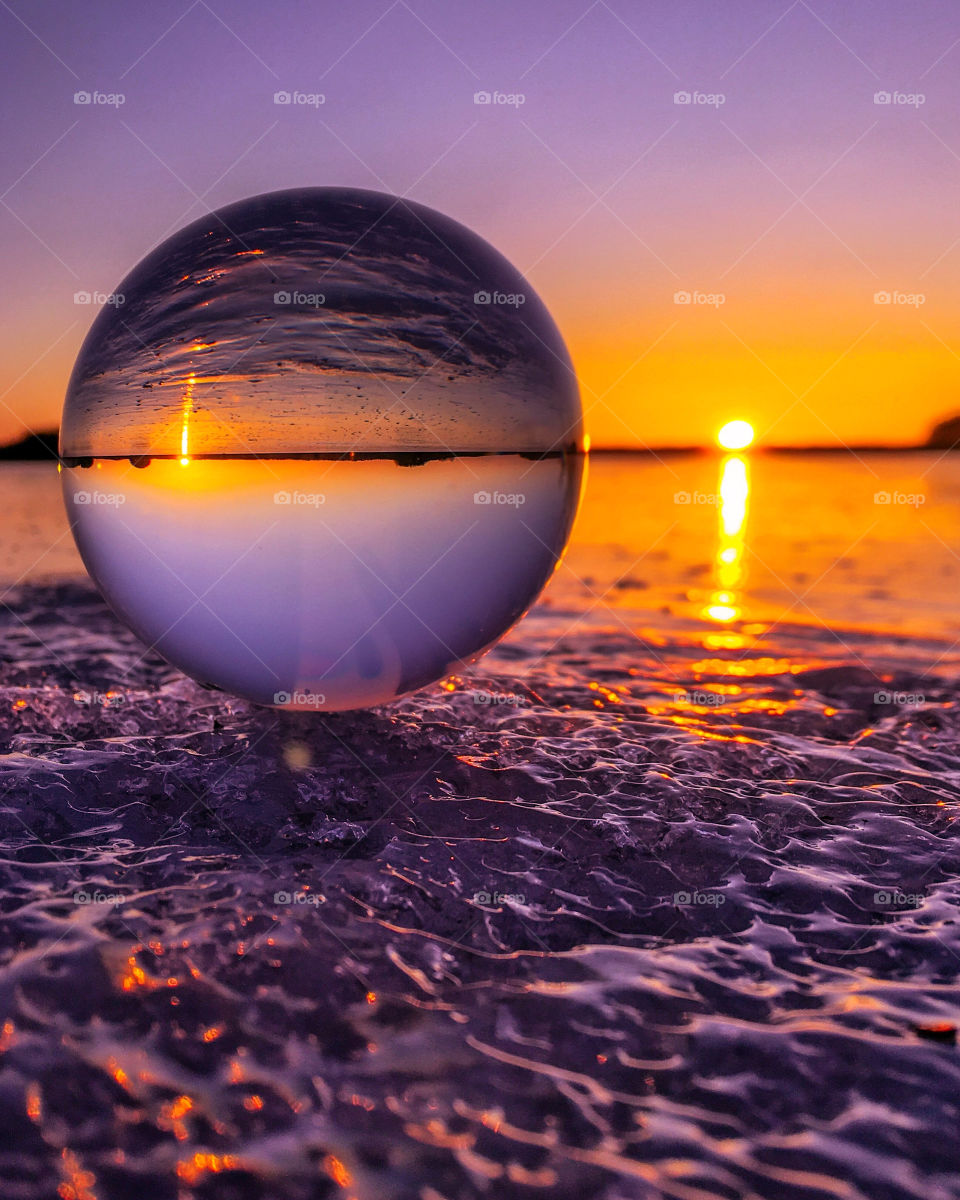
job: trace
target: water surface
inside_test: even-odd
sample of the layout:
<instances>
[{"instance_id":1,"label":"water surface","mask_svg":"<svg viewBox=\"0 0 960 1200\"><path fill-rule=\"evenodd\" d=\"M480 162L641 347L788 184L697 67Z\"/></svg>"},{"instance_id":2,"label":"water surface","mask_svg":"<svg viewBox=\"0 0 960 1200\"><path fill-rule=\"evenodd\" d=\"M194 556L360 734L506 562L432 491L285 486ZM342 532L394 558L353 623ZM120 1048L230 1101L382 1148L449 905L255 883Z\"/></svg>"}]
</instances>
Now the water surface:
<instances>
[{"instance_id":1,"label":"water surface","mask_svg":"<svg viewBox=\"0 0 960 1200\"><path fill-rule=\"evenodd\" d=\"M559 1197L803 1200L952 1200L960 1191L957 1028L960 1012L957 835L960 719L956 692L960 464L922 455L865 459L753 456L743 472L717 458L595 459L571 550L537 606L477 665L392 705L362 714L278 714L204 691L148 651L109 614L61 543L31 566L65 530L54 472L36 466L1 471L3 578L1 619L0 896L0 1172L5 1196L314 1198ZM925 496L923 502L874 501L882 493Z\"/></svg>"}]
</instances>

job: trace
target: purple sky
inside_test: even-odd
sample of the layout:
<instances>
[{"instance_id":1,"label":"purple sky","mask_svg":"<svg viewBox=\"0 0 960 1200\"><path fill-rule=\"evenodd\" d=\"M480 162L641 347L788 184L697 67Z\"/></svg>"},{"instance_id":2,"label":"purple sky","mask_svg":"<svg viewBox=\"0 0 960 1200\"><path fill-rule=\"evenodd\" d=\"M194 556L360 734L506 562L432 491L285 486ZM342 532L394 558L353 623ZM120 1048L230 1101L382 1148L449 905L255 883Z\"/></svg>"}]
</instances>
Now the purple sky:
<instances>
[{"instance_id":1,"label":"purple sky","mask_svg":"<svg viewBox=\"0 0 960 1200\"><path fill-rule=\"evenodd\" d=\"M960 6L950 0L917 3L783 2L648 3L385 0L338 5L238 0L161 5L0 0L1 90L5 121L0 179L3 274L0 284L0 438L56 423L71 364L95 310L73 302L75 291L108 293L147 249L201 212L257 192L301 185L356 185L407 194L475 228L528 275L561 326L578 368L595 444L680 443L705 441L728 416L746 416L771 443L918 439L934 418L960 406L960 71ZM323 105L277 105L277 91L324 94ZM522 94L523 104L475 105L475 91ZM124 104L74 104L74 92L123 93ZM724 103L676 104L677 91L724 97ZM904 93L904 103L875 104L875 92Z\"/></svg>"}]
</instances>

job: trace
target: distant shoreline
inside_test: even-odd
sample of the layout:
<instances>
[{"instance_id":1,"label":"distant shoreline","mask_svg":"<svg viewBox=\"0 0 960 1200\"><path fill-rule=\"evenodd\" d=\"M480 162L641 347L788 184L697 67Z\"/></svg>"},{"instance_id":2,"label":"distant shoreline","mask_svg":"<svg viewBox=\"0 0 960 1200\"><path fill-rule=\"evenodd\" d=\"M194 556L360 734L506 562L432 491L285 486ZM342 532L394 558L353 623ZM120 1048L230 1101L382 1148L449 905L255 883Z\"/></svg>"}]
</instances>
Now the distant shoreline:
<instances>
[{"instance_id":1,"label":"distant shoreline","mask_svg":"<svg viewBox=\"0 0 960 1200\"><path fill-rule=\"evenodd\" d=\"M960 450L960 443L951 446L935 445L849 445L755 446L742 453L764 454L843 455L925 453L949 453ZM16 442L0 447L0 462L58 461L58 431L43 431L23 438ZM633 447L592 447L589 453L593 457L616 456L652 457L657 458L728 453L711 446L685 446ZM356 457L394 457L393 453L386 452L382 454L363 454ZM289 457L329 457L322 454L306 454ZM420 458L416 452L403 455L410 458ZM450 457L461 456L451 453ZM343 457L339 454L332 457Z\"/></svg>"},{"instance_id":2,"label":"distant shoreline","mask_svg":"<svg viewBox=\"0 0 960 1200\"><path fill-rule=\"evenodd\" d=\"M654 457L692 455L711 455L733 453L766 454L835 454L839 455L925 453L947 453L960 450L960 444L950 447L923 445L869 445L753 446L741 451L733 452L710 446L630 447L590 447L590 456L623 455Z\"/></svg>"}]
</instances>

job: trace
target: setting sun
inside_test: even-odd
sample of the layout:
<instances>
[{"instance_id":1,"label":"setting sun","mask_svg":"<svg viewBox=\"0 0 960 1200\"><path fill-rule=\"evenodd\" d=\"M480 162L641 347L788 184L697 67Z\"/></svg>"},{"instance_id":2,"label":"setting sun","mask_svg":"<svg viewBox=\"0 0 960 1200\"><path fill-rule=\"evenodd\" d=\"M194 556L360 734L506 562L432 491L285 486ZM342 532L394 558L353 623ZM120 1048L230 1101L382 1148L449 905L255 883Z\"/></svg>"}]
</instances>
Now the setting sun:
<instances>
[{"instance_id":1,"label":"setting sun","mask_svg":"<svg viewBox=\"0 0 960 1200\"><path fill-rule=\"evenodd\" d=\"M754 439L754 429L748 422L741 420L734 420L727 423L718 431L717 440L720 447L729 450L740 450L749 447Z\"/></svg>"}]
</instances>

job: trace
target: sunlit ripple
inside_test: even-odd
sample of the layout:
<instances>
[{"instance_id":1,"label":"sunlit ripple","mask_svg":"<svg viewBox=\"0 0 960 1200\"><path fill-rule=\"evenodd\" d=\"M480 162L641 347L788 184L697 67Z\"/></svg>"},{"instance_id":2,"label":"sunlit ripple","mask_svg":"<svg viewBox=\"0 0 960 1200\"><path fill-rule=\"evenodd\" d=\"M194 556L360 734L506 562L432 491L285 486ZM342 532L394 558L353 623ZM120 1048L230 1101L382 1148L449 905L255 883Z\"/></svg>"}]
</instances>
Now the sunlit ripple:
<instances>
[{"instance_id":1,"label":"sunlit ripple","mask_svg":"<svg viewBox=\"0 0 960 1200\"><path fill-rule=\"evenodd\" d=\"M718 486L719 506L719 529L714 571L717 586L704 610L704 617L719 623L730 623L742 616L737 591L742 584L744 576L744 557L750 486L749 465L745 457L730 454L722 461Z\"/></svg>"}]
</instances>

